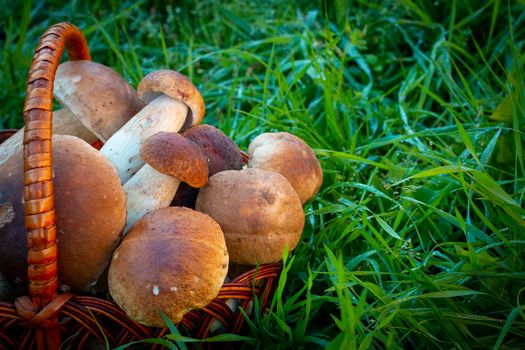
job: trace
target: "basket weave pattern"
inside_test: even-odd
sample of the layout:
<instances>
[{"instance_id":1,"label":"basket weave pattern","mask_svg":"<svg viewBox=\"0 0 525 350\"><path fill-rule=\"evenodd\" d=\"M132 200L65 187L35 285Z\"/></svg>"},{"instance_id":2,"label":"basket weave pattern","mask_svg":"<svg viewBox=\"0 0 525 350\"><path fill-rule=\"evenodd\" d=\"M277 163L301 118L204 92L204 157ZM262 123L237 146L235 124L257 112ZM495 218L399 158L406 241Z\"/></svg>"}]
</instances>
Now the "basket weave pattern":
<instances>
[{"instance_id":1,"label":"basket weave pattern","mask_svg":"<svg viewBox=\"0 0 525 350\"><path fill-rule=\"evenodd\" d=\"M78 28L68 23L60 23L49 28L42 37L36 49L28 76L24 112L24 181L25 219L28 255L29 296L20 297L13 303L0 301L0 349L56 349L61 345L74 348L82 348L93 338L104 344L106 338L110 346L117 346L136 340L162 336L168 333L167 329L145 327L128 318L125 314L113 301L89 296L77 296L71 293L57 293L58 283L58 273L55 216L53 196L51 143L53 87L55 74L65 46L70 60L90 60L90 55L86 41ZM244 316L240 310L232 311L225 301L229 299L237 299L239 306L250 311L256 295L261 310L265 309L275 290L281 270L280 264L263 265L256 271L246 272L232 281L224 284L217 298L202 310L193 310L184 317L179 326L181 332L197 338L209 337L213 323L219 322L226 332L239 334L244 324Z\"/></svg>"}]
</instances>

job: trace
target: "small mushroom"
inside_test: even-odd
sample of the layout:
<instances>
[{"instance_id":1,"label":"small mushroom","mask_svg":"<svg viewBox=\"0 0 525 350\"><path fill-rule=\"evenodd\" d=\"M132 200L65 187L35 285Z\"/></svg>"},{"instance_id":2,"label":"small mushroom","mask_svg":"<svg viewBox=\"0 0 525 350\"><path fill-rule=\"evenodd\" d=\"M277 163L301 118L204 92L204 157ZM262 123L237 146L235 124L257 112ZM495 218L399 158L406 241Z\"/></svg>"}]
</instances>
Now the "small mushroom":
<instances>
[{"instance_id":1,"label":"small mushroom","mask_svg":"<svg viewBox=\"0 0 525 350\"><path fill-rule=\"evenodd\" d=\"M280 132L276 133L265 133L258 136L253 140L249 146L249 161L248 166L251 168L258 168L277 172L284 176L290 183L299 196L303 205L318 192L323 180L323 174L319 161L310 147L301 139L296 136L286 132Z\"/></svg>"},{"instance_id":2,"label":"small mushroom","mask_svg":"<svg viewBox=\"0 0 525 350\"><path fill-rule=\"evenodd\" d=\"M60 135L53 135L52 149L53 153L53 179L58 247L59 281L68 288L78 291L88 291L95 284L110 262L112 252L120 240L125 221L125 195L115 170L111 164L96 150L84 141L74 136ZM11 281L27 281L27 243L25 232L23 197L23 160L21 151L14 154L5 164L5 168L0 174L0 238L3 242L0 246L0 272ZM49 197L49 187L41 187L43 197Z\"/></svg>"},{"instance_id":3,"label":"small mushroom","mask_svg":"<svg viewBox=\"0 0 525 350\"><path fill-rule=\"evenodd\" d=\"M105 142L133 116L144 107L144 103L139 97L137 93L122 76L112 69L104 65L90 61L78 60L61 63L58 67L54 85L54 97L59 101L61 105L68 109L79 119L82 124L102 141Z\"/></svg>"},{"instance_id":4,"label":"small mushroom","mask_svg":"<svg viewBox=\"0 0 525 350\"><path fill-rule=\"evenodd\" d=\"M208 185L200 189L196 203L196 209L211 216L221 227L224 233L231 261L240 264L255 265L259 263L270 263L280 261L285 248L294 249L300 239L304 225L304 215L299 197L285 178L277 173L255 168L237 171L231 170L220 172L209 178Z\"/></svg>"},{"instance_id":5,"label":"small mushroom","mask_svg":"<svg viewBox=\"0 0 525 350\"><path fill-rule=\"evenodd\" d=\"M169 70L160 70L151 73L144 77L138 87L139 94L148 104L111 137L101 149L102 153L113 163L123 184L127 181L145 164L139 155L142 142L157 132L166 131L178 132L185 124L194 125L200 123L205 111L203 99L199 92L191 82L183 75L177 72Z\"/></svg>"},{"instance_id":6,"label":"small mushroom","mask_svg":"<svg viewBox=\"0 0 525 350\"><path fill-rule=\"evenodd\" d=\"M120 307L126 312L129 317L142 324L150 326L165 327L160 311L167 315L174 323L178 323L188 311L206 306L217 296L226 276L228 264L228 254L223 234L219 225L207 215L183 207L168 207L151 211L133 225L121 244L114 252L108 275L108 282L111 295Z\"/></svg>"},{"instance_id":7,"label":"small mushroom","mask_svg":"<svg viewBox=\"0 0 525 350\"><path fill-rule=\"evenodd\" d=\"M199 146L204 153L208 161L208 167L209 171L208 176L212 176L216 173L226 170L240 170L243 164L241 151L233 141L220 130L213 126L206 124L201 124L190 127L182 133L184 137L192 141ZM198 189L191 186L184 182L181 183L171 204L173 206L182 206L194 208L198 192Z\"/></svg>"},{"instance_id":8,"label":"small mushroom","mask_svg":"<svg viewBox=\"0 0 525 350\"><path fill-rule=\"evenodd\" d=\"M208 182L208 165L204 154L197 145L179 134L174 132L160 132L150 137L142 144L141 151L142 158L146 163L131 179L123 185L127 200L126 204L127 212L126 226L125 231L146 213L154 209L169 206L178 188L180 181L184 181L194 187L202 187Z\"/></svg>"}]
</instances>

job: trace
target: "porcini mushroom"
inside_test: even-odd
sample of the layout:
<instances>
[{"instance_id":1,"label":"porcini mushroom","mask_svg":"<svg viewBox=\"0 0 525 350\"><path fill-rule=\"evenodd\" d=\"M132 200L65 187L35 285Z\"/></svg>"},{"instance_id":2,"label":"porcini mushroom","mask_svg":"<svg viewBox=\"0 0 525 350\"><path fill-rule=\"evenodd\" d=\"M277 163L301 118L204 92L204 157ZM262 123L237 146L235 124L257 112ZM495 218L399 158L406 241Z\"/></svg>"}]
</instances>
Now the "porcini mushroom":
<instances>
[{"instance_id":1,"label":"porcini mushroom","mask_svg":"<svg viewBox=\"0 0 525 350\"><path fill-rule=\"evenodd\" d=\"M223 234L219 225L207 215L183 207L168 207L151 211L134 224L113 255L108 274L108 282L111 295L117 303L131 318L140 323L151 326L164 327L165 323L160 315L161 310L167 317L177 324L188 311L206 306L216 297L226 276L228 264L228 255Z\"/></svg>"},{"instance_id":2,"label":"porcini mushroom","mask_svg":"<svg viewBox=\"0 0 525 350\"><path fill-rule=\"evenodd\" d=\"M59 280L65 287L78 291L87 291L95 284L110 262L112 251L120 240L125 221L125 195L115 170L105 157L84 141L74 136L62 135L52 135L54 197L58 246ZM7 279L22 281L27 280L27 256L23 202L23 167L22 152L16 152L5 164L4 171L0 172L0 215L0 238L3 242L0 246L0 270Z\"/></svg>"},{"instance_id":3,"label":"porcini mushroom","mask_svg":"<svg viewBox=\"0 0 525 350\"><path fill-rule=\"evenodd\" d=\"M169 70L161 70L150 73L143 78L138 87L139 94L148 104L109 139L101 149L102 153L113 163L123 184L128 180L145 164L139 155L141 143L150 136L158 132L165 131L178 132L187 122L191 125L200 123L205 111L203 98L193 84L183 75L177 72Z\"/></svg>"},{"instance_id":4,"label":"porcini mushroom","mask_svg":"<svg viewBox=\"0 0 525 350\"><path fill-rule=\"evenodd\" d=\"M264 133L256 137L249 146L249 159L248 166L252 168L258 168L277 172L284 176L290 183L299 196L303 205L318 192L323 180L323 174L319 161L310 147L301 139L296 136L286 132L279 132L277 133Z\"/></svg>"},{"instance_id":5,"label":"porcini mushroom","mask_svg":"<svg viewBox=\"0 0 525 350\"><path fill-rule=\"evenodd\" d=\"M186 138L197 144L204 153L208 161L208 176L211 176L221 171L230 170L240 170L243 164L241 151L235 143L219 129L211 125L205 124L201 124L190 127L181 134ZM171 204L173 206L185 206L191 208L195 208L195 202L198 193L198 189L191 186L183 181L179 186Z\"/></svg>"},{"instance_id":6,"label":"porcini mushroom","mask_svg":"<svg viewBox=\"0 0 525 350\"><path fill-rule=\"evenodd\" d=\"M220 172L209 178L208 185L200 189L196 203L196 210L206 213L219 223L224 234L231 261L241 264L255 265L259 263L270 263L280 261L286 246L290 251L295 248L301 236L304 224L304 216L300 199L287 180L281 175L277 173L254 168L237 171L231 170Z\"/></svg>"},{"instance_id":7,"label":"porcini mushroom","mask_svg":"<svg viewBox=\"0 0 525 350\"><path fill-rule=\"evenodd\" d=\"M97 136L101 141L105 142L133 116L144 107L144 102L139 98L138 94L121 75L109 67L92 61L77 60L65 62L58 66L57 73L54 84L54 97L59 101L61 105L70 110L80 121L83 125Z\"/></svg>"},{"instance_id":8,"label":"porcini mushroom","mask_svg":"<svg viewBox=\"0 0 525 350\"><path fill-rule=\"evenodd\" d=\"M90 144L99 139L104 142L144 106L144 102L139 97L136 91L129 85L127 81L111 68L91 61L67 61L58 66L54 82L54 96L64 108L53 112L53 134L59 134L77 136ZM0 165L19 149L22 149L24 132L23 128L0 146Z\"/></svg>"},{"instance_id":9,"label":"porcini mushroom","mask_svg":"<svg viewBox=\"0 0 525 350\"><path fill-rule=\"evenodd\" d=\"M146 213L154 209L168 206L173 198L181 180L195 187L202 187L208 182L208 165L204 154L197 145L179 134L174 132L161 132L153 135L144 141L141 148L141 155L146 164L128 181L123 185L127 200L126 204L127 214L125 231Z\"/></svg>"}]
</instances>

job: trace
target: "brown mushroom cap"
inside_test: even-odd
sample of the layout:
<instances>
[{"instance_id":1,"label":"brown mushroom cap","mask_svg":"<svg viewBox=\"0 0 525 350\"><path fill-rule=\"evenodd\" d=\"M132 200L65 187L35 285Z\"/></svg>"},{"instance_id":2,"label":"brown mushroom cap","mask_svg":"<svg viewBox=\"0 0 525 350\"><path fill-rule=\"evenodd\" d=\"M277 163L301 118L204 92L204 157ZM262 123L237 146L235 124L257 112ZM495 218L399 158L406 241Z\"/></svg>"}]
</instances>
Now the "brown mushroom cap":
<instances>
[{"instance_id":1,"label":"brown mushroom cap","mask_svg":"<svg viewBox=\"0 0 525 350\"><path fill-rule=\"evenodd\" d=\"M104 141L108 139L144 106L144 102L139 97L136 91L129 85L127 81L111 68L91 61L78 60L65 62L59 65L54 85L54 96L62 105L72 111L86 127Z\"/></svg>"},{"instance_id":2,"label":"brown mushroom cap","mask_svg":"<svg viewBox=\"0 0 525 350\"><path fill-rule=\"evenodd\" d=\"M150 73L143 78L137 89L142 99L148 103L160 95L164 94L174 99L185 103L189 108L189 117L184 125L195 125L201 122L205 113L205 107L203 99L200 93L187 77L182 74L172 70L159 70Z\"/></svg>"},{"instance_id":3,"label":"brown mushroom cap","mask_svg":"<svg viewBox=\"0 0 525 350\"><path fill-rule=\"evenodd\" d=\"M243 164L241 152L237 145L227 136L222 131L211 125L205 124L201 124L192 127L184 131L182 135L196 144L201 148L208 159L209 176L225 170L240 170Z\"/></svg>"},{"instance_id":4,"label":"brown mushroom cap","mask_svg":"<svg viewBox=\"0 0 525 350\"><path fill-rule=\"evenodd\" d=\"M118 248L114 252L108 275L110 293L120 307L133 319L143 324L153 326L166 326L158 310L163 312L175 323L179 322L186 313L192 309L204 307L216 297L225 279L228 266L228 254L223 234L218 224L207 215L182 207L169 207L151 211L134 224Z\"/></svg>"},{"instance_id":5,"label":"brown mushroom cap","mask_svg":"<svg viewBox=\"0 0 525 350\"><path fill-rule=\"evenodd\" d=\"M116 171L103 155L81 139L73 136L53 135L53 176L58 248L59 282L75 290L87 291L95 284L109 264L112 252L118 242L125 223L125 195ZM1 191L0 202L11 204L13 209L14 217L8 224L0 228L0 265L1 271L7 278L23 281L27 280L27 254L24 219L24 211L22 203L23 191L23 183L22 154L18 152L5 164L8 170L4 176L4 171L0 172L0 184L6 188Z\"/></svg>"},{"instance_id":6,"label":"brown mushroom cap","mask_svg":"<svg viewBox=\"0 0 525 350\"><path fill-rule=\"evenodd\" d=\"M125 224L125 195L119 178L114 167L102 154L86 143L75 137L62 135L53 138L53 160L56 216L59 262L59 278L62 283L69 285L76 290L86 290L94 284L107 267L111 259L111 255L120 240L122 230Z\"/></svg>"},{"instance_id":7,"label":"brown mushroom cap","mask_svg":"<svg viewBox=\"0 0 525 350\"><path fill-rule=\"evenodd\" d=\"M280 174L260 169L244 169L239 171L230 170L217 173L210 178L207 186L200 189L196 204L196 209L209 215L218 222L224 233L231 261L241 264L255 265L259 263L272 263L280 260L286 245L291 250L295 248L300 239L304 225L304 215L299 197L285 178Z\"/></svg>"},{"instance_id":8,"label":"brown mushroom cap","mask_svg":"<svg viewBox=\"0 0 525 350\"><path fill-rule=\"evenodd\" d=\"M258 136L253 140L249 146L249 161L248 166L252 168L258 168L277 172L284 176L290 183L299 196L303 205L318 192L323 180L323 174L319 161L310 147L301 139L296 136L286 132L280 132L276 133L265 133Z\"/></svg>"},{"instance_id":9,"label":"brown mushroom cap","mask_svg":"<svg viewBox=\"0 0 525 350\"><path fill-rule=\"evenodd\" d=\"M206 124L198 124L184 131L182 135L186 138L192 141L199 146L204 153L208 161L208 176L212 176L216 173L226 170L240 170L243 164L241 151L233 141L220 130L213 126ZM171 204L173 206L184 206L194 208L198 190L185 183L181 183Z\"/></svg>"},{"instance_id":10,"label":"brown mushroom cap","mask_svg":"<svg viewBox=\"0 0 525 350\"><path fill-rule=\"evenodd\" d=\"M194 143L177 133L171 132L161 132L153 135L144 141L141 147L141 155L144 161L156 170L164 174L171 176L187 183L194 187L201 187L207 184L208 178L208 166L206 158L201 149Z\"/></svg>"}]
</instances>

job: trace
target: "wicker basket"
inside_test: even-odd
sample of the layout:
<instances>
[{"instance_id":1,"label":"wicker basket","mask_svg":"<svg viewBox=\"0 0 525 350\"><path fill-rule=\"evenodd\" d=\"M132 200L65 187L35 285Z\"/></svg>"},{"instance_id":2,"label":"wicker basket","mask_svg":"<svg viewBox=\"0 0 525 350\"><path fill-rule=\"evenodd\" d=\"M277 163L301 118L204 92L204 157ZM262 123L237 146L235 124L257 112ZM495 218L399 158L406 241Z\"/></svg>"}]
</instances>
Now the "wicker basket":
<instances>
[{"instance_id":1,"label":"wicker basket","mask_svg":"<svg viewBox=\"0 0 525 350\"><path fill-rule=\"evenodd\" d=\"M31 349L86 348L94 339L113 347L137 340L163 336L169 333L167 329L145 327L130 319L113 301L91 296L82 296L69 293L57 293L57 253L52 180L51 139L53 84L56 71L65 45L70 60L89 60L90 56L86 41L78 28L68 23L60 23L49 28L42 37L36 49L28 76L24 115L25 126L24 137L24 188L26 233L28 245L28 262L29 296L18 297L14 303L0 301L0 349ZM271 264L245 273L223 286L217 298L203 309L190 311L177 326L182 334L201 339L211 336L212 323L220 322L224 332L238 334L243 331L245 318L241 310L232 311L225 302L229 299L238 299L238 305L245 310L264 310L274 293L281 270L280 264ZM255 299L261 308L251 307Z\"/></svg>"}]
</instances>

